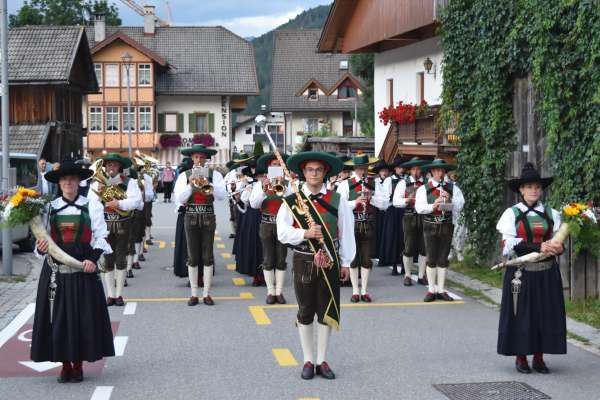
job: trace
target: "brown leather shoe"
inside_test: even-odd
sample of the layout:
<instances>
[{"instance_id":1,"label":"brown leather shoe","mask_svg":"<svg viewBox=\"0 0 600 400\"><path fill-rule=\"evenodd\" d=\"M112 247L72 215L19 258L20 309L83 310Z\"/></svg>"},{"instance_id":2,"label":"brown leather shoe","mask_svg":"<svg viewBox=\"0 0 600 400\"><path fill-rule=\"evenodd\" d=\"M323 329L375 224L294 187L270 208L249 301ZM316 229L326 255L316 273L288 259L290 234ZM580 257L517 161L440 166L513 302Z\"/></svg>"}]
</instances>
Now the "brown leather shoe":
<instances>
[{"instance_id":1,"label":"brown leather shoe","mask_svg":"<svg viewBox=\"0 0 600 400\"><path fill-rule=\"evenodd\" d=\"M353 294L351 297L350 301L353 303L358 303L360 300L360 296L356 294Z\"/></svg>"},{"instance_id":2,"label":"brown leather shoe","mask_svg":"<svg viewBox=\"0 0 600 400\"><path fill-rule=\"evenodd\" d=\"M326 362L322 363L316 367L316 374L321 376L326 379L335 379L335 375Z\"/></svg>"},{"instance_id":3,"label":"brown leather shoe","mask_svg":"<svg viewBox=\"0 0 600 400\"><path fill-rule=\"evenodd\" d=\"M141 264L140 266L139 262L135 262L132 264L132 268L138 270L142 269L141 268Z\"/></svg>"},{"instance_id":4,"label":"brown leather shoe","mask_svg":"<svg viewBox=\"0 0 600 400\"><path fill-rule=\"evenodd\" d=\"M73 369L71 373L70 382L77 383L81 382L84 380L83 376L82 363L80 362L75 362L77 363L73 363Z\"/></svg>"},{"instance_id":5,"label":"brown leather shoe","mask_svg":"<svg viewBox=\"0 0 600 400\"><path fill-rule=\"evenodd\" d=\"M108 307L115 305L115 300L117 299L109 297L108 297L106 301L107 306L110 306Z\"/></svg>"},{"instance_id":6,"label":"brown leather shoe","mask_svg":"<svg viewBox=\"0 0 600 400\"><path fill-rule=\"evenodd\" d=\"M197 296L191 296L189 300L188 301L188 306L195 306L199 304L199 300Z\"/></svg>"},{"instance_id":7,"label":"brown leather shoe","mask_svg":"<svg viewBox=\"0 0 600 400\"><path fill-rule=\"evenodd\" d=\"M121 307L125 305L125 303L121 295L115 299L115 306L117 306Z\"/></svg>"},{"instance_id":8,"label":"brown leather shoe","mask_svg":"<svg viewBox=\"0 0 600 400\"><path fill-rule=\"evenodd\" d=\"M63 366L59 375L57 378L57 382L60 383L64 383L69 382L71 378L72 368L70 362L63 362Z\"/></svg>"},{"instance_id":9,"label":"brown leather shoe","mask_svg":"<svg viewBox=\"0 0 600 400\"><path fill-rule=\"evenodd\" d=\"M431 292L427 292L427 293L424 299L424 302L432 302L436 300L436 296L435 294Z\"/></svg>"},{"instance_id":10,"label":"brown leather shoe","mask_svg":"<svg viewBox=\"0 0 600 400\"><path fill-rule=\"evenodd\" d=\"M360 300L364 302L371 303L372 301L372 300L369 294L365 294L360 296Z\"/></svg>"},{"instance_id":11,"label":"brown leather shoe","mask_svg":"<svg viewBox=\"0 0 600 400\"><path fill-rule=\"evenodd\" d=\"M215 304L211 297L209 296L207 296L203 298L203 302L205 305L212 306Z\"/></svg>"},{"instance_id":12,"label":"brown leather shoe","mask_svg":"<svg viewBox=\"0 0 600 400\"><path fill-rule=\"evenodd\" d=\"M266 304L270 305L275 304L276 300L276 297L274 295L268 294L266 298Z\"/></svg>"},{"instance_id":13,"label":"brown leather shoe","mask_svg":"<svg viewBox=\"0 0 600 400\"><path fill-rule=\"evenodd\" d=\"M426 277L422 277L424 278L419 278L417 281L417 283L424 286L428 286L428 281Z\"/></svg>"},{"instance_id":14,"label":"brown leather shoe","mask_svg":"<svg viewBox=\"0 0 600 400\"><path fill-rule=\"evenodd\" d=\"M449 296L447 292L442 292L444 293L437 293L436 298L439 300L446 301L450 302L455 300L450 296Z\"/></svg>"},{"instance_id":15,"label":"brown leather shoe","mask_svg":"<svg viewBox=\"0 0 600 400\"><path fill-rule=\"evenodd\" d=\"M412 286L413 284L411 277L406 276L404 279L404 286Z\"/></svg>"},{"instance_id":16,"label":"brown leather shoe","mask_svg":"<svg viewBox=\"0 0 600 400\"><path fill-rule=\"evenodd\" d=\"M281 294L276 296L276 302L279 304L286 304L286 300L283 295L284 294Z\"/></svg>"}]
</instances>

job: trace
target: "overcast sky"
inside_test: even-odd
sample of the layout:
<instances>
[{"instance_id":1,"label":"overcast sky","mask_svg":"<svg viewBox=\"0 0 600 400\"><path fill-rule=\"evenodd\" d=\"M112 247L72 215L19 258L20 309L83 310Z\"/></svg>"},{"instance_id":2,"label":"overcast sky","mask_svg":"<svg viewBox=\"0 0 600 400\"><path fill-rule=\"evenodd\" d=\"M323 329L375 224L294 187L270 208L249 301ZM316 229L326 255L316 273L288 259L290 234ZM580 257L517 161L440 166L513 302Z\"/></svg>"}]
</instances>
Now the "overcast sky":
<instances>
[{"instance_id":1,"label":"overcast sky","mask_svg":"<svg viewBox=\"0 0 600 400\"><path fill-rule=\"evenodd\" d=\"M258 36L286 22L304 10L320 5L330 4L333 0L169 0L172 16L172 25L198 25L207 26L222 25L243 37ZM142 18L119 0L108 0L119 7L119 13L124 25L142 26ZM156 12L162 19L167 19L166 6L166 0L134 0L141 5L148 3L156 6ZM8 0L8 7L9 13L14 14L22 5L25 0Z\"/></svg>"}]
</instances>

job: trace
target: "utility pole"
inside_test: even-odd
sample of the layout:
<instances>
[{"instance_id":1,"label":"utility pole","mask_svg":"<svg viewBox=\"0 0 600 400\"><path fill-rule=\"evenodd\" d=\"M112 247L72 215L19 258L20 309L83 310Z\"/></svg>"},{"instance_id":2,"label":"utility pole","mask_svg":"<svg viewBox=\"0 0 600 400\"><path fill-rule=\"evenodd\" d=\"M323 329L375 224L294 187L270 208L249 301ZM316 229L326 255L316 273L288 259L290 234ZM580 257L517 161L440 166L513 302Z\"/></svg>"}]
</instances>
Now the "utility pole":
<instances>
[{"instance_id":1,"label":"utility pole","mask_svg":"<svg viewBox=\"0 0 600 400\"><path fill-rule=\"evenodd\" d=\"M9 90L8 67L8 23L7 0L2 0L0 12L0 24L1 48L0 52L1 60L1 87L0 91L1 95L1 114L2 153L2 166L0 179L2 186L2 190L7 194L9 187L9 169L10 165L9 138ZM12 241L10 229L6 227L2 229L2 247L3 275L12 275Z\"/></svg>"}]
</instances>

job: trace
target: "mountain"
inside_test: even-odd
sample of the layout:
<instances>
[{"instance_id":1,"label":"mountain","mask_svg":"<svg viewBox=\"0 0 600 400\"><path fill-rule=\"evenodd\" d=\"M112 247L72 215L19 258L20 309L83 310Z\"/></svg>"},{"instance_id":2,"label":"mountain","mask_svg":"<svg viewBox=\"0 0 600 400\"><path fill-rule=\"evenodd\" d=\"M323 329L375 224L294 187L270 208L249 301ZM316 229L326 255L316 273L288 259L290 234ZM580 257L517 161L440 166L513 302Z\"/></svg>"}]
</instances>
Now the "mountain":
<instances>
[{"instance_id":1,"label":"mountain","mask_svg":"<svg viewBox=\"0 0 600 400\"><path fill-rule=\"evenodd\" d=\"M284 24L252 40L255 52L256 66L260 92L260 96L252 96L248 98L248 107L244 110L244 114L255 114L259 112L262 104L270 105L272 60L273 52L273 31L279 29L310 28L322 28L324 25L330 10L330 5L323 5L305 11L295 17Z\"/></svg>"}]
</instances>

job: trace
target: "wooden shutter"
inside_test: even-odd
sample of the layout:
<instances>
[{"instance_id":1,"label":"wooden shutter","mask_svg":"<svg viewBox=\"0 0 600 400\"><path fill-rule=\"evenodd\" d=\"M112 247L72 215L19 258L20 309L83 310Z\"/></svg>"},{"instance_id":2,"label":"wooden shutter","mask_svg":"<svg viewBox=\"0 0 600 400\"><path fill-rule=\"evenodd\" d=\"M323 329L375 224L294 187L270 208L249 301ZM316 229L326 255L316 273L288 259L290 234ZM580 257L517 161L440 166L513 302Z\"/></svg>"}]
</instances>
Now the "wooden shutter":
<instances>
[{"instance_id":1,"label":"wooden shutter","mask_svg":"<svg viewBox=\"0 0 600 400\"><path fill-rule=\"evenodd\" d=\"M208 132L210 133L214 133L215 128L214 126L215 124L214 115L213 113L209 113L208 116Z\"/></svg>"},{"instance_id":2,"label":"wooden shutter","mask_svg":"<svg viewBox=\"0 0 600 400\"><path fill-rule=\"evenodd\" d=\"M184 114L182 113L178 113L177 116L177 133L182 133L184 130Z\"/></svg>"},{"instance_id":3,"label":"wooden shutter","mask_svg":"<svg viewBox=\"0 0 600 400\"><path fill-rule=\"evenodd\" d=\"M198 129L197 130L196 118L196 114L194 113L190 113L189 115L188 113L189 123L189 132L192 133L197 133Z\"/></svg>"},{"instance_id":4,"label":"wooden shutter","mask_svg":"<svg viewBox=\"0 0 600 400\"><path fill-rule=\"evenodd\" d=\"M158 113L157 118L158 132L165 132L165 114L163 113Z\"/></svg>"}]
</instances>

